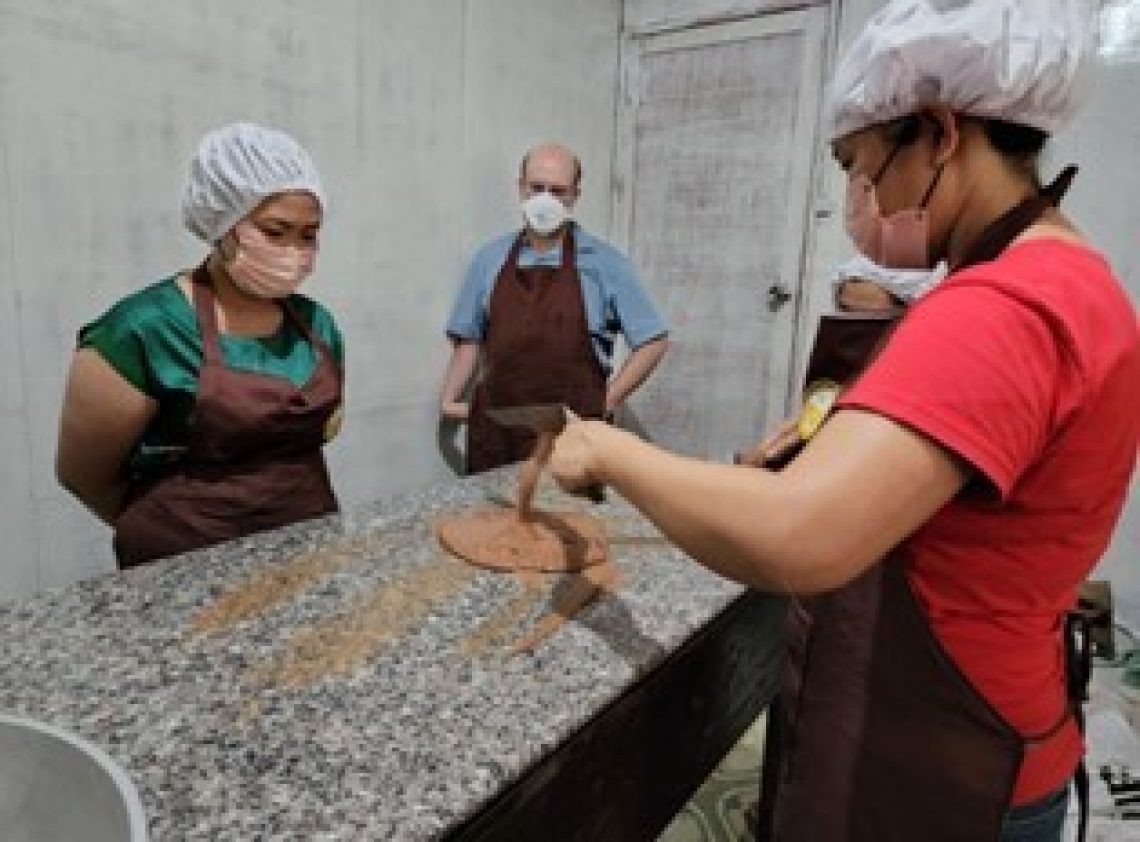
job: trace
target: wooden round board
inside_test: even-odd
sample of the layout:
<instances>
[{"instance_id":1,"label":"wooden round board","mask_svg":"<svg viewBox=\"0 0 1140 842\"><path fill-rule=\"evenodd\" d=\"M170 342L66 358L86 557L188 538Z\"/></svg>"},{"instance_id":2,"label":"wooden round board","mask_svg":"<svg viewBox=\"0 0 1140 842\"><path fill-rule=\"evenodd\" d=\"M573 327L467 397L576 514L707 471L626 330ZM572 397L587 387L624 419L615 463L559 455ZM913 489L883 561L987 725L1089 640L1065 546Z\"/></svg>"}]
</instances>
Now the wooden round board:
<instances>
[{"instance_id":1,"label":"wooden round board","mask_svg":"<svg viewBox=\"0 0 1140 842\"><path fill-rule=\"evenodd\" d=\"M534 511L529 521L521 521L516 510L495 508L475 510L441 518L434 523L437 538L445 549L471 563L489 569L505 571L525 570L551 572L567 572L579 570L608 561L609 553L603 522L590 514L566 512Z\"/></svg>"}]
</instances>

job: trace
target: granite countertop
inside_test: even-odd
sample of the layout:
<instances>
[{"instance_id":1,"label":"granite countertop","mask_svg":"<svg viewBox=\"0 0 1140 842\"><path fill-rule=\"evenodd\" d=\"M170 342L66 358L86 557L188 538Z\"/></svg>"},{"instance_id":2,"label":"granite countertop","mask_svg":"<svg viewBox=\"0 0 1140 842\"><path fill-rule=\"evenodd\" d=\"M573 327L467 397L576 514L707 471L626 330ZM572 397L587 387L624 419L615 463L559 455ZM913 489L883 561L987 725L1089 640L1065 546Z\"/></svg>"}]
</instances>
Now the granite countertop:
<instances>
[{"instance_id":1,"label":"granite countertop","mask_svg":"<svg viewBox=\"0 0 1140 842\"><path fill-rule=\"evenodd\" d=\"M0 710L64 727L102 747L124 767L139 787L153 839L432 839L471 815L726 607L743 589L701 568L664 542L653 527L617 497L593 510L605 519L621 581L529 653L511 654L511 646L548 613L559 576L529 582L467 566L439 550L430 527L434 517L509 496L514 473L508 470L450 483L353 512L295 526L42 594L28 601L0 606ZM584 509L590 505L543 487L539 506Z\"/></svg>"}]
</instances>

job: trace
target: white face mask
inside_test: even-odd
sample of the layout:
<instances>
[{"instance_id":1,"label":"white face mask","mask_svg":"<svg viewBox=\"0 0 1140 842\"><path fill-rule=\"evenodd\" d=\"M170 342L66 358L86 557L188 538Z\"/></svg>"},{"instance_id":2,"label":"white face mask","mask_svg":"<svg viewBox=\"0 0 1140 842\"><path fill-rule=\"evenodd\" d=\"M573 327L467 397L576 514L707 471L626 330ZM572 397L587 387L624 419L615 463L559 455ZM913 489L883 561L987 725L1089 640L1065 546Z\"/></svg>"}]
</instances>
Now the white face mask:
<instances>
[{"instance_id":1,"label":"white face mask","mask_svg":"<svg viewBox=\"0 0 1140 842\"><path fill-rule=\"evenodd\" d=\"M540 192L523 201L520 206L525 220L529 228L541 236L547 236L555 232L567 221L571 218L570 211L558 198L547 192Z\"/></svg>"}]
</instances>

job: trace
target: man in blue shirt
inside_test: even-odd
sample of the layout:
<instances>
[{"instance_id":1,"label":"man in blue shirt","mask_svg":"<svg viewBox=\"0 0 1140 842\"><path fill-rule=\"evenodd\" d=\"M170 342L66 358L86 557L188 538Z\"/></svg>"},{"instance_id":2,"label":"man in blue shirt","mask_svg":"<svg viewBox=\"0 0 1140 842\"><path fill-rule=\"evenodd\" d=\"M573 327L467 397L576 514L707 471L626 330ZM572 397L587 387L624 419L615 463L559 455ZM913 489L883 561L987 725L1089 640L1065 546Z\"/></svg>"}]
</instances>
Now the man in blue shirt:
<instances>
[{"instance_id":1,"label":"man in blue shirt","mask_svg":"<svg viewBox=\"0 0 1140 842\"><path fill-rule=\"evenodd\" d=\"M639 283L630 261L615 248L583 231L571 218L581 179L581 163L569 150L554 143L531 148L520 165L519 192L524 228L489 241L473 257L445 330L454 348L441 391L441 414L468 423L467 469L470 474L529 457L534 440L527 432L498 427L485 417L485 408L556 402L565 404L583 417L607 417L652 373L667 349L667 327ZM614 339L620 331L632 352L614 377L610 377ZM478 365L481 371L470 406L461 399Z\"/></svg>"}]
</instances>

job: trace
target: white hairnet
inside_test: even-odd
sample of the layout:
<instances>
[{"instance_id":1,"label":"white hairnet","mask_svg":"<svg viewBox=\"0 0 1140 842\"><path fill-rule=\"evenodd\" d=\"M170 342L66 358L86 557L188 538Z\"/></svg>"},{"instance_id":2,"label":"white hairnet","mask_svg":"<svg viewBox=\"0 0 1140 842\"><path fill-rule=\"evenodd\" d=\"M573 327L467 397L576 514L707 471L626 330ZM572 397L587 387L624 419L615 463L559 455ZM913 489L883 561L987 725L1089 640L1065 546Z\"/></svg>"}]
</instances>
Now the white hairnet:
<instances>
[{"instance_id":1,"label":"white hairnet","mask_svg":"<svg viewBox=\"0 0 1140 842\"><path fill-rule=\"evenodd\" d=\"M1053 133L1071 116L1085 87L1083 81L1090 58L1091 17L1086 13L1083 0L893 0L871 19L838 66L831 87L825 127L829 141L869 126L913 113L926 106L942 105L958 113L1000 119Z\"/></svg>"},{"instance_id":2,"label":"white hairnet","mask_svg":"<svg viewBox=\"0 0 1140 842\"><path fill-rule=\"evenodd\" d=\"M948 271L946 262L941 262L933 269L906 270L886 268L862 255L858 255L839 265L832 280L833 294L837 296L843 283L850 280L860 280L872 282L883 288L897 298L908 303L919 298L946 277Z\"/></svg>"},{"instance_id":3,"label":"white hairnet","mask_svg":"<svg viewBox=\"0 0 1140 842\"><path fill-rule=\"evenodd\" d=\"M204 136L192 161L188 180L182 198L183 221L188 230L205 241L214 243L266 198L281 192L303 190L312 193L323 208L325 199L319 175L310 156L292 137L280 131L248 123L239 122L211 131Z\"/></svg>"}]
</instances>

